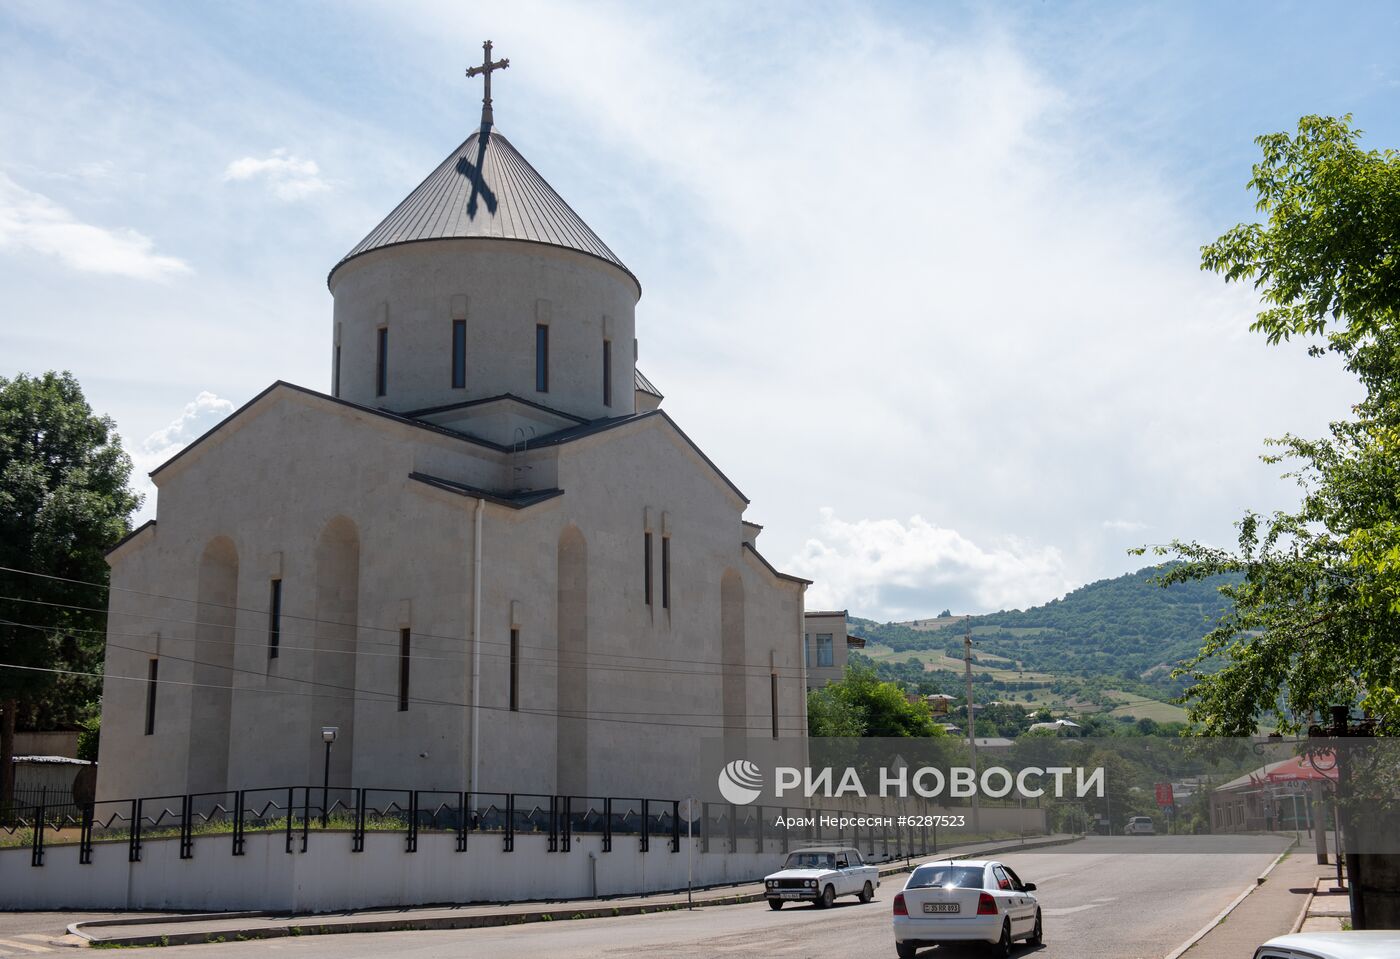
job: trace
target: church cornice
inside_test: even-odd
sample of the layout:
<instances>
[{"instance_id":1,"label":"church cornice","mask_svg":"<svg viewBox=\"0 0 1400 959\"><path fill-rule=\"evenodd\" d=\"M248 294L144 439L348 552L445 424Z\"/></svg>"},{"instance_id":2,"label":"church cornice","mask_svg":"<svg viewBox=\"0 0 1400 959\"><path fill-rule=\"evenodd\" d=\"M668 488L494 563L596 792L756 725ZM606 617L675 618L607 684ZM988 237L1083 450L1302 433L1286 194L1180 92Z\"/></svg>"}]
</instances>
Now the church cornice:
<instances>
[{"instance_id":1,"label":"church cornice","mask_svg":"<svg viewBox=\"0 0 1400 959\"><path fill-rule=\"evenodd\" d=\"M418 472L411 472L409 478L430 487L472 499L479 499L516 510L524 509L563 495L565 490L557 488L514 492L493 491Z\"/></svg>"}]
</instances>

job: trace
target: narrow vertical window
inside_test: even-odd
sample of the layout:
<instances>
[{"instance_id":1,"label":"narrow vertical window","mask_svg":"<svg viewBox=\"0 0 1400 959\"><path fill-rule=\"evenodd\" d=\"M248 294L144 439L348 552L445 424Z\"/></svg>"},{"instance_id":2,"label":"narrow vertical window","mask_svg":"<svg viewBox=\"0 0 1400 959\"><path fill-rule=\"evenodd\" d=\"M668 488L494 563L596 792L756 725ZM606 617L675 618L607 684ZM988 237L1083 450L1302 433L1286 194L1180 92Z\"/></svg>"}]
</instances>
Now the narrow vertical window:
<instances>
[{"instance_id":1,"label":"narrow vertical window","mask_svg":"<svg viewBox=\"0 0 1400 959\"><path fill-rule=\"evenodd\" d=\"M776 673L771 673L770 678L771 727L773 739L779 739L778 704L778 678Z\"/></svg>"},{"instance_id":2,"label":"narrow vertical window","mask_svg":"<svg viewBox=\"0 0 1400 959\"><path fill-rule=\"evenodd\" d=\"M817 667L834 667L833 634L817 634Z\"/></svg>"},{"instance_id":3,"label":"narrow vertical window","mask_svg":"<svg viewBox=\"0 0 1400 959\"><path fill-rule=\"evenodd\" d=\"M605 339L603 343L603 401L605 406L612 406L612 359L611 340Z\"/></svg>"},{"instance_id":4,"label":"narrow vertical window","mask_svg":"<svg viewBox=\"0 0 1400 959\"><path fill-rule=\"evenodd\" d=\"M387 395L387 350L388 332L387 328L378 328L377 333L376 389L376 395L381 397Z\"/></svg>"},{"instance_id":5,"label":"narrow vertical window","mask_svg":"<svg viewBox=\"0 0 1400 959\"><path fill-rule=\"evenodd\" d=\"M536 329L536 392L548 392L549 327L545 324L537 324Z\"/></svg>"},{"instance_id":6,"label":"narrow vertical window","mask_svg":"<svg viewBox=\"0 0 1400 959\"><path fill-rule=\"evenodd\" d=\"M466 320L454 320L452 324L452 363L451 368L452 388L464 388L466 384Z\"/></svg>"},{"instance_id":7,"label":"narrow vertical window","mask_svg":"<svg viewBox=\"0 0 1400 959\"><path fill-rule=\"evenodd\" d=\"M270 659L278 658L280 646L280 624L282 600L282 579L271 579L268 627L268 650Z\"/></svg>"},{"instance_id":8,"label":"narrow vertical window","mask_svg":"<svg viewBox=\"0 0 1400 959\"><path fill-rule=\"evenodd\" d=\"M398 687L398 711L407 711L409 702L411 635L410 629L403 627L400 631L400 643Z\"/></svg>"},{"instance_id":9,"label":"narrow vertical window","mask_svg":"<svg viewBox=\"0 0 1400 959\"><path fill-rule=\"evenodd\" d=\"M519 711L519 629L513 628L510 630L509 669L509 711Z\"/></svg>"},{"instance_id":10,"label":"narrow vertical window","mask_svg":"<svg viewBox=\"0 0 1400 959\"><path fill-rule=\"evenodd\" d=\"M158 685L158 658L151 658L148 663L148 675L146 691L144 735L153 735L155 726L156 708L156 701Z\"/></svg>"},{"instance_id":11,"label":"narrow vertical window","mask_svg":"<svg viewBox=\"0 0 1400 959\"><path fill-rule=\"evenodd\" d=\"M339 398L340 392L341 352L341 346L337 343L334 348L333 372L332 395Z\"/></svg>"},{"instance_id":12,"label":"narrow vertical window","mask_svg":"<svg viewBox=\"0 0 1400 959\"><path fill-rule=\"evenodd\" d=\"M652 571L653 561L653 539L651 531L647 531L644 535L644 583L645 603L650 607L653 603L653 575Z\"/></svg>"},{"instance_id":13,"label":"narrow vertical window","mask_svg":"<svg viewBox=\"0 0 1400 959\"><path fill-rule=\"evenodd\" d=\"M670 536L663 536L662 541L661 568L661 592L663 609L670 610Z\"/></svg>"}]
</instances>

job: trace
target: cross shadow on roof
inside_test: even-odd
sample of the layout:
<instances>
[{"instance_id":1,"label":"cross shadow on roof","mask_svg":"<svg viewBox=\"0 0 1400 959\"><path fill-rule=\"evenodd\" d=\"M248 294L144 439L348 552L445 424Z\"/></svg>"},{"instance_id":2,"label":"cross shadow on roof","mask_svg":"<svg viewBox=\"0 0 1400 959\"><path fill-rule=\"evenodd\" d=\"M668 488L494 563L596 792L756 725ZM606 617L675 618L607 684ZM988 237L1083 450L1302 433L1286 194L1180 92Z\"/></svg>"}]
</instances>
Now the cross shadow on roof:
<instances>
[{"instance_id":1,"label":"cross shadow on roof","mask_svg":"<svg viewBox=\"0 0 1400 959\"><path fill-rule=\"evenodd\" d=\"M484 130L478 138L477 158L475 165L465 156L459 157L456 167L457 172L464 177L468 177L471 183L471 190L466 208L469 217L474 219L478 208L478 194L485 202L489 213L494 215L498 206L496 196L484 179L482 171L484 164L484 156L490 136L489 130Z\"/></svg>"}]
</instances>

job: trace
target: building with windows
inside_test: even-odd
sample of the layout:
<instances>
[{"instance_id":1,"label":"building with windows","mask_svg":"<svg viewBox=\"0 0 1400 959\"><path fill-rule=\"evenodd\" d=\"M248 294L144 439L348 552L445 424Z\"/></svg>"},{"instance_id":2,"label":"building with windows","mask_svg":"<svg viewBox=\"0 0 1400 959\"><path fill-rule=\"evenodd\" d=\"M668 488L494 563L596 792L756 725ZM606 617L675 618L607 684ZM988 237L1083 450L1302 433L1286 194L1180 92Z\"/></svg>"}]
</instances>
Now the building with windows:
<instances>
[{"instance_id":1,"label":"building with windows","mask_svg":"<svg viewBox=\"0 0 1400 959\"><path fill-rule=\"evenodd\" d=\"M638 279L493 125L488 94L481 125L329 272L331 393L277 381L151 475L159 493L158 515L113 550L98 792L108 798L321 782L324 726L338 730L330 757L332 784L599 796L683 797L699 737L721 735L805 737L804 580L779 572L761 555L743 492L661 408L662 395L636 367ZM829 671L844 664L844 626Z\"/></svg>"},{"instance_id":2,"label":"building with windows","mask_svg":"<svg viewBox=\"0 0 1400 959\"><path fill-rule=\"evenodd\" d=\"M819 610L805 612L803 618L803 643L808 689L814 689L843 678L848 661L849 650L864 648L867 640L848 631L848 610Z\"/></svg>"}]
</instances>

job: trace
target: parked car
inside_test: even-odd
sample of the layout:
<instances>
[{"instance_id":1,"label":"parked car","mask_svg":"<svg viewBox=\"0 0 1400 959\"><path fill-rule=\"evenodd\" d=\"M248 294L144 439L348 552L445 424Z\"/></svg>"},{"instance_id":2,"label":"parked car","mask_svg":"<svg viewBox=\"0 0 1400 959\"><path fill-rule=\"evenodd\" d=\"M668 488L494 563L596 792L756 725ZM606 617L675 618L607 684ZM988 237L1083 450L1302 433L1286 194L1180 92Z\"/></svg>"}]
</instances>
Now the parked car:
<instances>
[{"instance_id":1,"label":"parked car","mask_svg":"<svg viewBox=\"0 0 1400 959\"><path fill-rule=\"evenodd\" d=\"M1155 828L1152 819L1146 816L1135 816L1128 819L1124 829L1124 835L1155 835Z\"/></svg>"},{"instance_id":2,"label":"parked car","mask_svg":"<svg viewBox=\"0 0 1400 959\"><path fill-rule=\"evenodd\" d=\"M874 866L865 864L858 850L852 847L809 847L790 853L781 870L765 877L766 894L769 907L777 911L788 901L810 901L819 908L827 908L840 896L854 895L863 903L870 903L879 884L879 870Z\"/></svg>"},{"instance_id":3,"label":"parked car","mask_svg":"<svg viewBox=\"0 0 1400 959\"><path fill-rule=\"evenodd\" d=\"M1035 894L1036 884L1024 882L1004 863L988 860L952 860L919 866L910 876L903 890L893 900L893 928L899 959L911 959L920 947L957 942L983 942L991 945L996 956L1010 956L1013 941L1024 940L1035 946L1043 942L1042 913Z\"/></svg>"},{"instance_id":4,"label":"parked car","mask_svg":"<svg viewBox=\"0 0 1400 959\"><path fill-rule=\"evenodd\" d=\"M1254 953L1254 959L1395 959L1400 956L1400 931L1388 930L1358 930L1360 931L1299 933L1276 937L1259 946Z\"/></svg>"}]
</instances>

